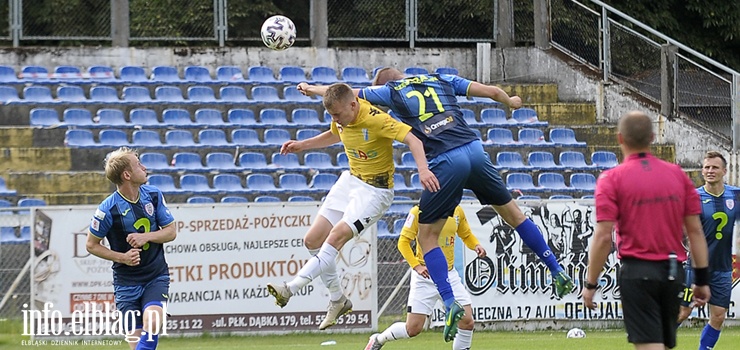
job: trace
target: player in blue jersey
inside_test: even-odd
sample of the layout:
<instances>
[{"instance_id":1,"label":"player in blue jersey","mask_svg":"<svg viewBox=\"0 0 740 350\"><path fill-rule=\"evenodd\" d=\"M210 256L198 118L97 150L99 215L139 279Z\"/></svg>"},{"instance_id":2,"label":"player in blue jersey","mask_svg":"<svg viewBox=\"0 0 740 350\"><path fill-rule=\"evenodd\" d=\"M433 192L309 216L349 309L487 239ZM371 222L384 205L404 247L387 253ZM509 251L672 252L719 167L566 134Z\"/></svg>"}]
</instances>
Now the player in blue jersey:
<instances>
[{"instance_id":1,"label":"player in blue jersey","mask_svg":"<svg viewBox=\"0 0 740 350\"><path fill-rule=\"evenodd\" d=\"M86 246L88 252L96 256L113 262L113 282L116 307L124 316L135 315L135 325L128 325L126 340L132 349L141 350L156 349L159 333L164 321L164 303L168 299L170 277L164 255L163 244L175 240L176 232L173 217L167 207L162 193L154 186L146 185L147 179L146 169L139 160L136 152L126 147L122 147L108 155L105 164L105 175L118 189L100 204L91 221ZM104 237L108 241L110 248L100 244Z\"/></svg>"},{"instance_id":2,"label":"player in blue jersey","mask_svg":"<svg viewBox=\"0 0 740 350\"><path fill-rule=\"evenodd\" d=\"M452 215L462 196L464 188L472 189L482 204L490 204L510 226L514 227L524 241L548 266L552 274L556 296L561 297L573 290L573 283L558 263L537 226L523 215L485 151L481 141L465 122L456 95L488 97L514 108L522 107L521 99L516 96L510 96L500 88L468 80L455 75L425 74L407 77L395 68L383 68L378 71L371 87L356 90L358 96L375 104L390 107L401 120L412 127L412 133L423 142L429 166L440 182L440 190L436 192L423 191L420 200L418 241L422 248L429 272L447 309L444 331L445 341L452 341L457 331L457 323L465 313L462 306L455 302L453 293L447 278L447 263L438 243L438 238L447 218ZM300 83L297 89L307 95L322 95L326 87Z\"/></svg>"},{"instance_id":3,"label":"player in blue jersey","mask_svg":"<svg viewBox=\"0 0 740 350\"><path fill-rule=\"evenodd\" d=\"M710 287L711 296L708 302L710 318L701 335L699 350L712 349L718 340L723 323L730 304L732 288L732 259L733 229L736 221L740 220L740 211L739 204L740 188L724 184L723 179L727 172L727 161L721 153L714 151L706 152L703 160L702 173L705 184L697 189L700 197L702 212L700 216L709 252L709 268L711 272ZM679 315L678 324L687 319L691 312L693 305L691 305L692 295L691 285L693 281L693 275L690 262L686 262L686 286Z\"/></svg>"}]
</instances>

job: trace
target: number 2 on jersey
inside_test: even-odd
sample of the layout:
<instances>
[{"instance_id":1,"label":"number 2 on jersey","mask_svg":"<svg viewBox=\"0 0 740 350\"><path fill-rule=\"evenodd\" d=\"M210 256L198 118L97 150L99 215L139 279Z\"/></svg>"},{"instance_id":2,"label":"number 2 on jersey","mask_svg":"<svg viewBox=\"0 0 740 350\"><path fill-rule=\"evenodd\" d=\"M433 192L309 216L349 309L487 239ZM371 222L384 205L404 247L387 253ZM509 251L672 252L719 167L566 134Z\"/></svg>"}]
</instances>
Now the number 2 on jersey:
<instances>
[{"instance_id":1,"label":"number 2 on jersey","mask_svg":"<svg viewBox=\"0 0 740 350\"><path fill-rule=\"evenodd\" d=\"M428 112L426 110L426 97L431 97L435 104L439 113L445 112L440 100L436 92L433 87L428 87L423 93L417 90L413 90L408 92L405 97L409 98L416 97L419 101L419 119L423 122L431 117L436 113Z\"/></svg>"},{"instance_id":2,"label":"number 2 on jersey","mask_svg":"<svg viewBox=\"0 0 740 350\"><path fill-rule=\"evenodd\" d=\"M133 225L135 229L139 230L140 228L144 228L144 233L146 233L150 232L150 226L151 224L149 219L147 218L139 218ZM149 242L148 242L143 245L142 250L146 251L147 250L149 249Z\"/></svg>"}]
</instances>

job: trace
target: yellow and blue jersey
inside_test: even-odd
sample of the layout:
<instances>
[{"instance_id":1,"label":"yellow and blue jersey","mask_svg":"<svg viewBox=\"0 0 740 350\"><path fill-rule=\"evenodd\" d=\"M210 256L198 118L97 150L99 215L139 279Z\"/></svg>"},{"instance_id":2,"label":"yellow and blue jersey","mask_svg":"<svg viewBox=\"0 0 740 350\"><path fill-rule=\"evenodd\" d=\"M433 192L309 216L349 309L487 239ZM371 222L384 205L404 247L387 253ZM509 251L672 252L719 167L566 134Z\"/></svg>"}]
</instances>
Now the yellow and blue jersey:
<instances>
[{"instance_id":1,"label":"yellow and blue jersey","mask_svg":"<svg viewBox=\"0 0 740 350\"><path fill-rule=\"evenodd\" d=\"M722 194L714 195L707 192L703 186L696 189L700 197L702 212L700 216L708 248L709 258L709 266L712 271L732 271L732 256L733 230L735 222L740 218L740 214L738 206L738 201L740 194L740 188L732 186L726 185Z\"/></svg>"},{"instance_id":2,"label":"yellow and blue jersey","mask_svg":"<svg viewBox=\"0 0 740 350\"><path fill-rule=\"evenodd\" d=\"M163 196L160 190L153 186L143 184L139 191L139 198L136 202L132 202L125 198L117 191L112 194L101 203L92 218L89 230L91 234L101 239L107 238L111 250L123 253L133 249L126 240L129 233L142 233L156 231L173 223L174 219L167 207ZM114 262L113 267L114 285L138 285L147 283L159 276L168 274L168 266L164 257L163 244L148 242L142 249L140 253L141 262L137 267Z\"/></svg>"},{"instance_id":3,"label":"yellow and blue jersey","mask_svg":"<svg viewBox=\"0 0 740 350\"><path fill-rule=\"evenodd\" d=\"M457 100L457 95L466 96L472 81L454 75L436 74L423 74L389 82L383 86L374 86L361 89L358 95L371 103L390 107L402 121L412 127L412 132L423 142L428 160L446 151L478 139L477 135L470 129L465 121Z\"/></svg>"}]
</instances>

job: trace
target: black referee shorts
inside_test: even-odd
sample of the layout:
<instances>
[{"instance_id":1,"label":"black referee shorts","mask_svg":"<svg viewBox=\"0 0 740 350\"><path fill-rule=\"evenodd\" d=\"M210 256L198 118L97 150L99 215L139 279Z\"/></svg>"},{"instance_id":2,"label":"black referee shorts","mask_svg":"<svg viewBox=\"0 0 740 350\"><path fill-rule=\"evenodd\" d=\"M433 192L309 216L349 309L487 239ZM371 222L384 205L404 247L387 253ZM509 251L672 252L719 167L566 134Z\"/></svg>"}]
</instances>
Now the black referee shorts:
<instances>
[{"instance_id":1,"label":"black referee shorts","mask_svg":"<svg viewBox=\"0 0 740 350\"><path fill-rule=\"evenodd\" d=\"M648 261L632 259L622 259L622 265L619 281L624 319L629 342L635 344L662 343L668 348L674 348L676 344L676 323L683 291L684 271L679 262L675 280L669 281L669 261Z\"/></svg>"}]
</instances>

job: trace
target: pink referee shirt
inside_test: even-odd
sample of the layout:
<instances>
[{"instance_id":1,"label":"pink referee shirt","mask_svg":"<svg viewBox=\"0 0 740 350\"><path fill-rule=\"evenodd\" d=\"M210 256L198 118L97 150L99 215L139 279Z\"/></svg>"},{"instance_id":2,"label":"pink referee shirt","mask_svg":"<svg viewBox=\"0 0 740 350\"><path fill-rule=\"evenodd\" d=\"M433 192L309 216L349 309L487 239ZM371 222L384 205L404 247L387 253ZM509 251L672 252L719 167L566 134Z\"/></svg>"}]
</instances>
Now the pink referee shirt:
<instances>
[{"instance_id":1,"label":"pink referee shirt","mask_svg":"<svg viewBox=\"0 0 740 350\"><path fill-rule=\"evenodd\" d=\"M686 253L682 244L684 217L702 213L699 197L693 183L678 165L663 161L648 153L632 154L620 165L601 174L597 181L595 193L596 215L597 222L604 221L616 221L616 243L619 258L633 258L652 261L667 260L669 253L675 252L679 261L686 261Z\"/></svg>"}]
</instances>

